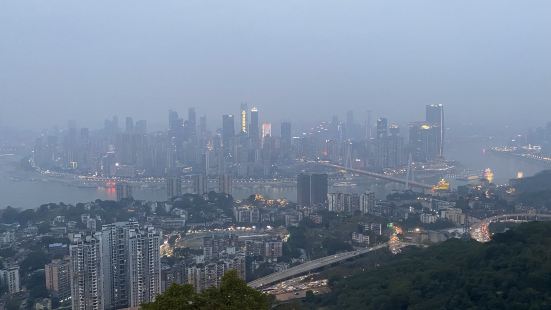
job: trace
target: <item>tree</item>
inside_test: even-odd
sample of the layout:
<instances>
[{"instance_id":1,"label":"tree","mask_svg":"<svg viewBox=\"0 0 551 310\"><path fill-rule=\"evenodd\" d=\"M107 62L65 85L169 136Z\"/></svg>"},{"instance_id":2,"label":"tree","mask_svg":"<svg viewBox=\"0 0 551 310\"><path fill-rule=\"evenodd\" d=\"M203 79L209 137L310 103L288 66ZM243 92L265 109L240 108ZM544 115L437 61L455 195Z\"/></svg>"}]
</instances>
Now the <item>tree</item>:
<instances>
[{"instance_id":1,"label":"tree","mask_svg":"<svg viewBox=\"0 0 551 310\"><path fill-rule=\"evenodd\" d=\"M197 304L198 295L195 292L193 286L189 285L184 285L172 284L166 292L156 297L155 302L143 305L140 307L144 310L159 310L170 309L179 310L196 309L200 309Z\"/></svg>"},{"instance_id":2,"label":"tree","mask_svg":"<svg viewBox=\"0 0 551 310\"><path fill-rule=\"evenodd\" d=\"M212 287L199 294L197 294L191 285L182 285L174 284L164 293L158 296L153 303L142 305L142 310L205 310L216 309L239 310L261 310L270 308L270 300L268 296L248 286L245 281L241 280L238 276L236 271L232 270L225 273L222 278L220 288Z\"/></svg>"}]
</instances>

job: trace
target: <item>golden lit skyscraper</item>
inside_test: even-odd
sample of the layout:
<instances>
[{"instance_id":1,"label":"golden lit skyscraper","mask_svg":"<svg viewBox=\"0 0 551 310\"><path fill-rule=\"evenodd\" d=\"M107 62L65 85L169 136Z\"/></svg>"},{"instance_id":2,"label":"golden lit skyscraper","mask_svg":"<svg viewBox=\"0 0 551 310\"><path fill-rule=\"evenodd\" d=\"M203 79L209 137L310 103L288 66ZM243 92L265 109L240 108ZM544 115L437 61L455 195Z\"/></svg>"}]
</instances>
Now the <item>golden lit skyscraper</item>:
<instances>
[{"instance_id":1,"label":"golden lit skyscraper","mask_svg":"<svg viewBox=\"0 0 551 310\"><path fill-rule=\"evenodd\" d=\"M240 129L240 133L244 134L247 133L247 112L248 114L247 108L247 104L243 103L241 106L240 114L241 118Z\"/></svg>"}]
</instances>

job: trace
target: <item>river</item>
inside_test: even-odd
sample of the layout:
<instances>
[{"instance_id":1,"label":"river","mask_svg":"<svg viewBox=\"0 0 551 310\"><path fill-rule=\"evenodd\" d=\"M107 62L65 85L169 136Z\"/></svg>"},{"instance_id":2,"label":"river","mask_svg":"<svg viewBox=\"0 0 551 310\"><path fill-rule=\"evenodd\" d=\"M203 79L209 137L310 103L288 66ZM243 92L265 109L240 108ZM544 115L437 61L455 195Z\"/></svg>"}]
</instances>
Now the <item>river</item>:
<instances>
[{"instance_id":1,"label":"river","mask_svg":"<svg viewBox=\"0 0 551 310\"><path fill-rule=\"evenodd\" d=\"M59 182L48 180L32 172L21 171L18 167L20 158L16 156L0 156L0 208L11 206L21 208L35 208L45 203L56 203L60 202L69 203L86 202L98 199L112 200L116 198L115 191L100 187L96 188L87 188L72 186ZM546 168L536 163L524 161L517 158L510 158L497 155L484 151L486 143L478 141L461 141L451 145L448 149L447 158L459 161L466 167L475 171L481 171L487 168L493 169L496 183L501 184L507 183L509 179L516 177L518 172L522 171L525 176L530 176ZM233 195L237 199L242 199L254 193L259 193L271 198L284 198L294 201L296 197L296 188L252 185L250 186L235 186ZM159 201L166 200L166 193L165 189L134 188L134 195L135 199ZM359 182L358 186L351 188L342 187L336 188L331 187L329 191L340 191L361 192L367 190L375 191L378 198L383 198L385 194L380 188L368 188L365 182Z\"/></svg>"}]
</instances>

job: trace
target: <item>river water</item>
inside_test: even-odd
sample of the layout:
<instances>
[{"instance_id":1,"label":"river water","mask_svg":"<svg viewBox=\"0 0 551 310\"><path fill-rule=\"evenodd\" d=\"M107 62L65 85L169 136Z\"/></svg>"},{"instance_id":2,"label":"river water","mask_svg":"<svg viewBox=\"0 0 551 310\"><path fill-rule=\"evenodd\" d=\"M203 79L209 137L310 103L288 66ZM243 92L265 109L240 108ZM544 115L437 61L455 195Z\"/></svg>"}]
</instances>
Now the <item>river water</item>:
<instances>
[{"instance_id":1,"label":"river water","mask_svg":"<svg viewBox=\"0 0 551 310\"><path fill-rule=\"evenodd\" d=\"M55 203L62 202L69 203L86 202L98 199L105 199L112 200L116 198L116 194L113 189L97 188L87 188L72 186L63 183L45 179L32 172L21 171L18 167L20 158L16 156L0 156L0 208L11 206L21 208L35 208L45 203ZM502 184L507 183L509 179L516 177L518 172L522 171L525 176L530 176L546 168L536 163L523 161L519 159L499 156L484 151L486 142L463 141L448 147L447 158L461 162L467 168L480 172L487 168L493 169L495 177L495 183ZM271 198L284 198L294 201L296 197L296 188L252 185L250 186L235 186L233 195L237 199L242 199L254 193L259 193ZM166 191L161 188L134 188L134 195L135 199L161 201L166 200ZM379 188L371 188L363 182L357 186L352 188L341 187L329 189L332 191L346 191L361 192L367 190L375 191L378 198L384 198L384 192Z\"/></svg>"}]
</instances>

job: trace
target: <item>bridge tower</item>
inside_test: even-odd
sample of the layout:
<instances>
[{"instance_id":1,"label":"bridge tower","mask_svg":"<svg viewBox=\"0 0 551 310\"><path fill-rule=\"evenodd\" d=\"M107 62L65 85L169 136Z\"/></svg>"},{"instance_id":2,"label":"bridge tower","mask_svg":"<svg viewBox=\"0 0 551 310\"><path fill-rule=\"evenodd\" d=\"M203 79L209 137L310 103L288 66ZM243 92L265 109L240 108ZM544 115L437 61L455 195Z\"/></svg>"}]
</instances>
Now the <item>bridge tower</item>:
<instances>
[{"instance_id":1,"label":"bridge tower","mask_svg":"<svg viewBox=\"0 0 551 310\"><path fill-rule=\"evenodd\" d=\"M409 182L415 180L413 166L412 154L410 152L409 154L407 168L406 178L405 189L407 190L411 189L410 186Z\"/></svg>"},{"instance_id":2,"label":"bridge tower","mask_svg":"<svg viewBox=\"0 0 551 310\"><path fill-rule=\"evenodd\" d=\"M345 145L345 167L348 169L352 169L352 143L349 141L347 141Z\"/></svg>"}]
</instances>

